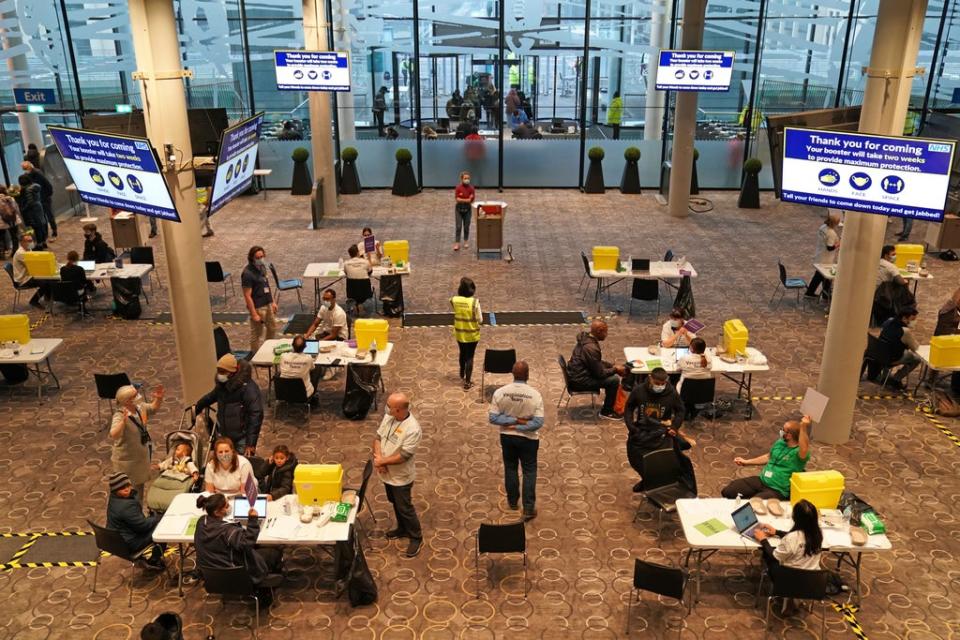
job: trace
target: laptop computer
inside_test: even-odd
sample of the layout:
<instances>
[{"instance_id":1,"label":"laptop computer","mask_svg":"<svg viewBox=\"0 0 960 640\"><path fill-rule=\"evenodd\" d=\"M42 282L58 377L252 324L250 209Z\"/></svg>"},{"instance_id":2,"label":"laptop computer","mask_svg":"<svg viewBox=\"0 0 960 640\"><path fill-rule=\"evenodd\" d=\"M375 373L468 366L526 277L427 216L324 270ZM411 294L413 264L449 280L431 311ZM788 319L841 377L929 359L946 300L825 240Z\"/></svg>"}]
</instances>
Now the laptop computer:
<instances>
[{"instance_id":1,"label":"laptop computer","mask_svg":"<svg viewBox=\"0 0 960 640\"><path fill-rule=\"evenodd\" d=\"M687 355L688 355L690 350L689 347L675 347L675 353L676 359L678 362L682 359Z\"/></svg>"},{"instance_id":2,"label":"laptop computer","mask_svg":"<svg viewBox=\"0 0 960 640\"><path fill-rule=\"evenodd\" d=\"M251 507L248 500L245 496L239 495L233 501L233 505L232 518L236 520L242 520L248 518L248 513ZM258 495L253 508L256 509L259 519L266 519L267 511L267 495Z\"/></svg>"},{"instance_id":3,"label":"laptop computer","mask_svg":"<svg viewBox=\"0 0 960 640\"><path fill-rule=\"evenodd\" d=\"M646 259L634 258L631 265L632 272L636 273L639 272L648 272L650 269L650 260Z\"/></svg>"},{"instance_id":4,"label":"laptop computer","mask_svg":"<svg viewBox=\"0 0 960 640\"><path fill-rule=\"evenodd\" d=\"M755 511L750 503L746 502L732 513L732 517L736 528L741 535L749 539L756 541L755 532L759 524Z\"/></svg>"},{"instance_id":5,"label":"laptop computer","mask_svg":"<svg viewBox=\"0 0 960 640\"><path fill-rule=\"evenodd\" d=\"M96 267L95 261L78 261L77 264L81 267L87 272L91 272L95 271Z\"/></svg>"},{"instance_id":6,"label":"laptop computer","mask_svg":"<svg viewBox=\"0 0 960 640\"><path fill-rule=\"evenodd\" d=\"M315 356L319 354L319 342L315 340L308 340L305 344L304 354L306 354Z\"/></svg>"}]
</instances>

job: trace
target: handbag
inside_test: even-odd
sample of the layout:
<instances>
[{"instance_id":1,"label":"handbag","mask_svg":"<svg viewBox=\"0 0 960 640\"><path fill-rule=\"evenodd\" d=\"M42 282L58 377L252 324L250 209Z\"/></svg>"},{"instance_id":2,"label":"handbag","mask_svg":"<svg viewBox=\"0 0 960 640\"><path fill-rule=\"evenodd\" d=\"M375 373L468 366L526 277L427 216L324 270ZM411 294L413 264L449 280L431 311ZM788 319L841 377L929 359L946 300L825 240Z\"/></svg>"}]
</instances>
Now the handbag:
<instances>
[{"instance_id":1,"label":"handbag","mask_svg":"<svg viewBox=\"0 0 960 640\"><path fill-rule=\"evenodd\" d=\"M622 385L617 387L617 395L613 407L613 411L618 414L623 414L625 410L625 407L628 396L628 394Z\"/></svg>"}]
</instances>

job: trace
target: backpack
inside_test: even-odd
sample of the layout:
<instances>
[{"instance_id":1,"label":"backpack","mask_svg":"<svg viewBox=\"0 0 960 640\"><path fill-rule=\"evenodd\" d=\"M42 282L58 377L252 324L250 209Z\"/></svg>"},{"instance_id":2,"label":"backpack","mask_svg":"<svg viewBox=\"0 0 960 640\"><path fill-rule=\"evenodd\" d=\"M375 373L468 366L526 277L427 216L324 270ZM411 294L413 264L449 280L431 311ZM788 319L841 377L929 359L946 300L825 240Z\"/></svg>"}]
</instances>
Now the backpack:
<instances>
[{"instance_id":1,"label":"backpack","mask_svg":"<svg viewBox=\"0 0 960 640\"><path fill-rule=\"evenodd\" d=\"M377 586L366 562L362 548L357 545L347 581L347 589L349 601L353 607L368 605L377 602L378 592Z\"/></svg>"},{"instance_id":2,"label":"backpack","mask_svg":"<svg viewBox=\"0 0 960 640\"><path fill-rule=\"evenodd\" d=\"M9 196L0 196L0 216L6 224L13 228L17 223L17 217L19 212L19 208L14 199Z\"/></svg>"},{"instance_id":3,"label":"backpack","mask_svg":"<svg viewBox=\"0 0 960 640\"><path fill-rule=\"evenodd\" d=\"M139 299L142 283L139 278L111 278L111 286L113 294L113 311L114 315L126 320L135 320L140 318L142 311Z\"/></svg>"}]
</instances>

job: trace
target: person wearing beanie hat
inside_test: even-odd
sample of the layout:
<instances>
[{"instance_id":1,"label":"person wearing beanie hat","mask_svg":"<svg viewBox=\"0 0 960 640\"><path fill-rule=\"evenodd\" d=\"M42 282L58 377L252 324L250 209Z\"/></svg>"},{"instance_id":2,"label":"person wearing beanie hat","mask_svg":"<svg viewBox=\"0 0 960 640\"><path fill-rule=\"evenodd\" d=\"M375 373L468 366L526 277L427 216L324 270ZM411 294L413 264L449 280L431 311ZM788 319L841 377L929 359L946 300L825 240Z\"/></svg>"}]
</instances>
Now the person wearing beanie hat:
<instances>
[{"instance_id":1,"label":"person wearing beanie hat","mask_svg":"<svg viewBox=\"0 0 960 640\"><path fill-rule=\"evenodd\" d=\"M195 416L216 403L217 410L218 434L231 438L237 450L247 456L254 455L264 416L262 394L259 386L252 378L252 367L247 360L238 360L234 355L227 353L218 360L214 389L199 399L193 408Z\"/></svg>"},{"instance_id":2,"label":"person wearing beanie hat","mask_svg":"<svg viewBox=\"0 0 960 640\"><path fill-rule=\"evenodd\" d=\"M155 387L152 401L148 403L134 386L126 385L117 390L116 397L117 410L113 416L108 434L112 442L111 462L114 471L128 476L136 491L137 499L141 501L144 494L144 486L151 474L152 441L147 428L148 417L158 410L164 396L164 389L161 384Z\"/></svg>"},{"instance_id":3,"label":"person wearing beanie hat","mask_svg":"<svg viewBox=\"0 0 960 640\"><path fill-rule=\"evenodd\" d=\"M160 569L164 567L162 557L162 548L152 542L152 534L161 518L161 514L154 514L150 516L144 516L141 508L140 499L127 473L117 472L108 477L109 495L107 508L106 527L118 531L130 550L130 555L140 554L148 566Z\"/></svg>"}]
</instances>

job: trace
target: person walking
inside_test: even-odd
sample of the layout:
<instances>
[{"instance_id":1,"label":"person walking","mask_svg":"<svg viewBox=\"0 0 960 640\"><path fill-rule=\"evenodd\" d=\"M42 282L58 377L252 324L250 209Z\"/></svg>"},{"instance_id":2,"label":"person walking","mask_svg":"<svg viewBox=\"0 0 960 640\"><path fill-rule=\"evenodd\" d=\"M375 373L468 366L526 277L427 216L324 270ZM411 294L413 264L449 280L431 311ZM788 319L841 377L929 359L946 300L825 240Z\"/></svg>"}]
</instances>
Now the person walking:
<instances>
[{"instance_id":1,"label":"person walking","mask_svg":"<svg viewBox=\"0 0 960 640\"><path fill-rule=\"evenodd\" d=\"M469 234L472 212L472 204L475 200L476 190L471 184L471 174L467 171L461 171L460 176L460 181L455 190L455 242L453 246L453 251L458 251L460 247L461 231L463 238L463 249L469 249Z\"/></svg>"},{"instance_id":2,"label":"person walking","mask_svg":"<svg viewBox=\"0 0 960 640\"><path fill-rule=\"evenodd\" d=\"M387 106L385 96L387 92L387 88L385 86L381 86L374 98L372 110L376 127L378 132L378 137L384 137L384 116Z\"/></svg>"},{"instance_id":3,"label":"person walking","mask_svg":"<svg viewBox=\"0 0 960 640\"><path fill-rule=\"evenodd\" d=\"M276 334L276 319L277 305L274 299L267 275L267 268L264 249L260 246L252 246L248 253L248 263L241 275L241 285L247 308L250 315L249 321L250 329L250 345L251 353L255 354L259 349L263 339L269 340L274 338Z\"/></svg>"},{"instance_id":4,"label":"person walking","mask_svg":"<svg viewBox=\"0 0 960 640\"><path fill-rule=\"evenodd\" d=\"M58 237L58 228L52 205L52 201L54 190L51 183L42 172L29 161L25 161L20 164L24 174L28 176L32 182L40 187L40 200L45 220L50 228L52 242Z\"/></svg>"},{"instance_id":5,"label":"person walking","mask_svg":"<svg viewBox=\"0 0 960 640\"><path fill-rule=\"evenodd\" d=\"M469 390L472 386L472 372L475 353L480 337L480 325L482 321L482 315L479 303L475 296L476 286L472 279L464 277L460 279L457 295L449 299L454 313L454 333L458 344L459 354L459 374L464 390Z\"/></svg>"},{"instance_id":6,"label":"person walking","mask_svg":"<svg viewBox=\"0 0 960 640\"><path fill-rule=\"evenodd\" d=\"M614 140L620 140L620 127L622 122L623 106L623 101L620 95L619 90L613 94L613 97L608 107L607 114L607 125L611 127Z\"/></svg>"},{"instance_id":7,"label":"person walking","mask_svg":"<svg viewBox=\"0 0 960 640\"><path fill-rule=\"evenodd\" d=\"M393 505L397 526L385 534L388 539L409 538L406 557L412 558L418 555L422 546L422 528L412 498L412 489L415 478L415 467L414 456L422 438L422 431L418 421L411 415L409 398L404 393L393 393L387 398L386 411L373 441L373 463L384 485L388 499Z\"/></svg>"},{"instance_id":8,"label":"person walking","mask_svg":"<svg viewBox=\"0 0 960 640\"><path fill-rule=\"evenodd\" d=\"M524 361L517 361L512 370L514 381L500 388L494 393L489 409L489 422L500 427L500 439L504 468L504 482L508 505L513 510L517 509L521 496L518 465L522 468L523 480L522 500L524 520L529 521L536 517L536 495L537 461L539 445L539 431L544 423L544 406L541 394L527 384L529 377L529 365Z\"/></svg>"}]
</instances>

